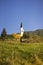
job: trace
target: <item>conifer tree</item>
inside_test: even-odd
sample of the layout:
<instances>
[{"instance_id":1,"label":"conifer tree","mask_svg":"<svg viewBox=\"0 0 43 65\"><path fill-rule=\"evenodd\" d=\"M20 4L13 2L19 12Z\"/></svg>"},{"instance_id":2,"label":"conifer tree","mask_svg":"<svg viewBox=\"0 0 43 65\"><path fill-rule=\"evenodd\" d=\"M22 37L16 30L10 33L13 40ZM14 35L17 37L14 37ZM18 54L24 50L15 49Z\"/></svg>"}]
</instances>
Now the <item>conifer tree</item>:
<instances>
[{"instance_id":1,"label":"conifer tree","mask_svg":"<svg viewBox=\"0 0 43 65\"><path fill-rule=\"evenodd\" d=\"M4 40L7 38L7 33L5 28L3 28L1 35L1 39Z\"/></svg>"}]
</instances>

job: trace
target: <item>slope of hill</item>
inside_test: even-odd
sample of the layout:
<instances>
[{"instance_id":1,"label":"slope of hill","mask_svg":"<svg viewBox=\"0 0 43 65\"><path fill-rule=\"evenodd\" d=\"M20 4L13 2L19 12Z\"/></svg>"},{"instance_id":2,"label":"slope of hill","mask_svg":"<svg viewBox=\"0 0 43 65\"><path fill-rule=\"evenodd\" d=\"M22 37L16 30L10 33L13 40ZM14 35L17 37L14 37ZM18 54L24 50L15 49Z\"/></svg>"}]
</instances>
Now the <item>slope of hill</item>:
<instances>
[{"instance_id":1,"label":"slope of hill","mask_svg":"<svg viewBox=\"0 0 43 65\"><path fill-rule=\"evenodd\" d=\"M43 36L43 29L39 29L35 31L33 31L33 34L40 35L38 36Z\"/></svg>"},{"instance_id":2,"label":"slope of hill","mask_svg":"<svg viewBox=\"0 0 43 65\"><path fill-rule=\"evenodd\" d=\"M43 36L43 29L38 29L34 31L24 31L28 34L29 33L33 35L36 35Z\"/></svg>"},{"instance_id":3,"label":"slope of hill","mask_svg":"<svg viewBox=\"0 0 43 65\"><path fill-rule=\"evenodd\" d=\"M29 42L43 42L43 29L38 29L34 31L25 31L26 34L29 35L29 40L28 38Z\"/></svg>"}]
</instances>

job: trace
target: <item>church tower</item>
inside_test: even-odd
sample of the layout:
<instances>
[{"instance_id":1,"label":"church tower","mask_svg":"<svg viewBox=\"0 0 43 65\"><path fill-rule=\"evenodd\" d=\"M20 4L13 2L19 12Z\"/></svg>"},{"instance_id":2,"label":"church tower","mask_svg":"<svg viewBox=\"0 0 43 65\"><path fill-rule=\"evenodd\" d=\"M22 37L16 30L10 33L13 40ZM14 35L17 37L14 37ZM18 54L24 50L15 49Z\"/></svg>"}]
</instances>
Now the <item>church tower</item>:
<instances>
[{"instance_id":1,"label":"church tower","mask_svg":"<svg viewBox=\"0 0 43 65\"><path fill-rule=\"evenodd\" d=\"M21 23L20 28L21 38L23 36L24 32L23 26L22 25L22 21Z\"/></svg>"}]
</instances>

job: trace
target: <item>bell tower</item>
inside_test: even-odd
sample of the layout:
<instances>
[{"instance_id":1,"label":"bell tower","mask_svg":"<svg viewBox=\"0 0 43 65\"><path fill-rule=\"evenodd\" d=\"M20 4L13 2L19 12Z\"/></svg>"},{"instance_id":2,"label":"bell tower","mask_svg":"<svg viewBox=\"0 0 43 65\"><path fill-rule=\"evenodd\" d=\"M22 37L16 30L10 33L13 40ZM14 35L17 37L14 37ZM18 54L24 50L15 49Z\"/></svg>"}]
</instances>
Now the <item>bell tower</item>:
<instances>
[{"instance_id":1,"label":"bell tower","mask_svg":"<svg viewBox=\"0 0 43 65\"><path fill-rule=\"evenodd\" d=\"M20 28L21 38L23 36L24 32L23 26L22 25L22 21L21 23Z\"/></svg>"}]
</instances>

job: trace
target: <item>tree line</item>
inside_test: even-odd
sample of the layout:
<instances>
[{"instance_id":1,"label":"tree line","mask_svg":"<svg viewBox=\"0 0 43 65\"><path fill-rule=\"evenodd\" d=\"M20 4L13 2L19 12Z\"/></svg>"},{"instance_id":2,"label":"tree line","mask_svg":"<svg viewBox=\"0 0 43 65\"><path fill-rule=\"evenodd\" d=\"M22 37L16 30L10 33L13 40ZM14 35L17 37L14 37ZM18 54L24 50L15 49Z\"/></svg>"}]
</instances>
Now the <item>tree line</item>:
<instances>
[{"instance_id":1,"label":"tree line","mask_svg":"<svg viewBox=\"0 0 43 65\"><path fill-rule=\"evenodd\" d=\"M21 40L22 39L27 39L29 43L30 41L31 43L36 42L43 42L43 29L38 29L40 30L30 31L25 31L23 35L24 36L20 38L20 42ZM13 35L11 34L12 35L8 34L7 33L6 28L3 28L3 29L0 36L0 40L6 40L10 39L10 40L14 39Z\"/></svg>"}]
</instances>

